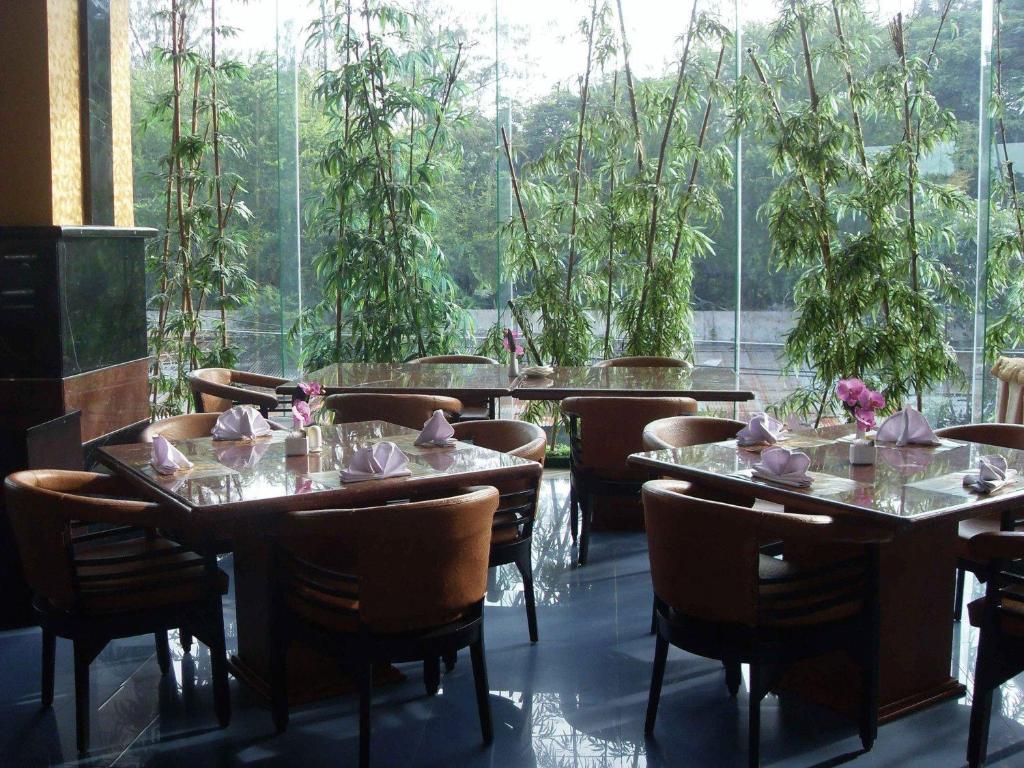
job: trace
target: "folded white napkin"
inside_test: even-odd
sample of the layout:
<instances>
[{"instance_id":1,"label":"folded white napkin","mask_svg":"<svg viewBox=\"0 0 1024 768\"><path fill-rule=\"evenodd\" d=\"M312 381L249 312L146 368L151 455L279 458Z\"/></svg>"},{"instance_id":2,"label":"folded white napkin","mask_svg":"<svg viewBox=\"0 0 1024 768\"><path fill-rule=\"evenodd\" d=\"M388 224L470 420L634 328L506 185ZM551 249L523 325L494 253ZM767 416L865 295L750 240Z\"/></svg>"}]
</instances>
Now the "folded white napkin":
<instances>
[{"instance_id":1,"label":"folded white napkin","mask_svg":"<svg viewBox=\"0 0 1024 768\"><path fill-rule=\"evenodd\" d=\"M408 467L408 459L395 443L385 441L372 446L365 446L354 453L347 468L341 471L341 478L343 482L349 483L367 480L411 475L411 471Z\"/></svg>"},{"instance_id":2,"label":"folded white napkin","mask_svg":"<svg viewBox=\"0 0 1024 768\"><path fill-rule=\"evenodd\" d=\"M227 440L250 439L270 435L271 427L268 421L252 406L238 405L226 411L219 416L211 432L215 440Z\"/></svg>"},{"instance_id":3,"label":"folded white napkin","mask_svg":"<svg viewBox=\"0 0 1024 768\"><path fill-rule=\"evenodd\" d=\"M758 413L751 418L749 423L738 432L736 437L738 445L743 446L774 444L778 441L783 429L783 423L766 413Z\"/></svg>"},{"instance_id":4,"label":"folded white napkin","mask_svg":"<svg viewBox=\"0 0 1024 768\"><path fill-rule=\"evenodd\" d=\"M443 411L439 409L434 411L431 417L425 422L423 430L413 443L417 446L429 446L450 447L454 445L454 430L445 417Z\"/></svg>"},{"instance_id":5,"label":"folded white napkin","mask_svg":"<svg viewBox=\"0 0 1024 768\"><path fill-rule=\"evenodd\" d=\"M923 414L912 407L908 406L901 411L887 418L878 429L876 435L876 441L894 443L898 446L911 445L941 445L940 441L935 435Z\"/></svg>"},{"instance_id":6,"label":"folded white napkin","mask_svg":"<svg viewBox=\"0 0 1024 768\"><path fill-rule=\"evenodd\" d=\"M158 435L153 438L152 446L151 465L160 474L169 475L181 469L191 469L194 465L188 459L163 436Z\"/></svg>"},{"instance_id":7,"label":"folded white napkin","mask_svg":"<svg viewBox=\"0 0 1024 768\"><path fill-rule=\"evenodd\" d=\"M1006 459L999 455L979 456L978 473L970 473L965 476L963 482L964 486L979 493L990 493L1008 484L1015 482L1018 474L1016 470L1008 469Z\"/></svg>"},{"instance_id":8,"label":"folded white napkin","mask_svg":"<svg viewBox=\"0 0 1024 768\"><path fill-rule=\"evenodd\" d=\"M766 448L761 454L761 461L754 465L752 473L754 477L772 482L799 488L809 487L813 480L806 472L810 464L810 457L805 453L788 449L780 446Z\"/></svg>"}]
</instances>

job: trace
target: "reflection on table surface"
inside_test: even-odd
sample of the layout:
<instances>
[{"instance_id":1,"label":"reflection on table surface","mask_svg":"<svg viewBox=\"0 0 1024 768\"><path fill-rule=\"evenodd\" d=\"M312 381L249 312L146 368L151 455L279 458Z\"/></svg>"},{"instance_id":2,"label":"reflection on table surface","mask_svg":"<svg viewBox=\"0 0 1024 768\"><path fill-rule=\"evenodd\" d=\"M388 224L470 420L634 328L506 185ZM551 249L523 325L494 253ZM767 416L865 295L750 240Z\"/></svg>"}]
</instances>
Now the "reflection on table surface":
<instances>
[{"instance_id":1,"label":"reflection on table surface","mask_svg":"<svg viewBox=\"0 0 1024 768\"><path fill-rule=\"evenodd\" d=\"M216 441L209 437L175 442L176 447L194 464L193 469L162 476L150 466L151 446L142 444L110 446L101 451L116 468L127 470L155 487L175 496L191 509L290 497L301 494L366 486L385 481L371 481L345 486L340 479L340 470L348 465L353 453L361 447L385 440L396 443L407 456L412 476L401 481L445 476L457 481L461 475L522 467L534 464L523 459L459 441L453 448L420 447L413 444L418 432L380 420L323 426L324 445L322 452L290 457L285 455L286 430L252 441Z\"/></svg>"},{"instance_id":2,"label":"reflection on table surface","mask_svg":"<svg viewBox=\"0 0 1024 768\"><path fill-rule=\"evenodd\" d=\"M520 399L557 399L581 395L659 396L684 395L712 401L744 401L753 399L753 394L736 388L736 375L728 368L701 366L693 369L646 367L584 367L556 366L550 375L538 378L510 377L506 365L473 364L343 363L339 363L308 373L302 379L321 382L328 392L397 392L450 394L467 393L485 396L514 396ZM277 388L283 394L294 392L298 383L297 379Z\"/></svg>"},{"instance_id":3,"label":"reflection on table surface","mask_svg":"<svg viewBox=\"0 0 1024 768\"><path fill-rule=\"evenodd\" d=\"M634 454L631 462L659 469L670 475L697 477L711 475L728 477L725 481L782 493L798 501L800 497L818 500L824 504L846 506L907 520L922 519L978 506L992 505L1024 494L1024 478L992 494L982 495L964 488L962 484L964 474L977 470L979 456L994 454L1005 456L1009 467L1024 472L1024 452L1001 447L944 439L938 447L877 445L875 465L857 467L849 463L849 438L832 430L809 439L805 436L794 436L791 441L783 440L780 445L791 446L807 453L811 460L809 472L815 480L809 489L793 489L750 478L750 468L759 461L759 451L738 447L734 440L716 443Z\"/></svg>"}]
</instances>

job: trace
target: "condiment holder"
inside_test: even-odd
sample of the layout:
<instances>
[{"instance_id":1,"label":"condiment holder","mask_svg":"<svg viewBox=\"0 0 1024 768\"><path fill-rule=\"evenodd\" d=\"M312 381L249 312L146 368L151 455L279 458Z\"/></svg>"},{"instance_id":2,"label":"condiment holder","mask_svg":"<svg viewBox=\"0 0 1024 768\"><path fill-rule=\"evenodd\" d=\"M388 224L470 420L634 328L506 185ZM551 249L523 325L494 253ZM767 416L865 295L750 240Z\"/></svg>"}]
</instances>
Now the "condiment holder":
<instances>
[{"instance_id":1,"label":"condiment holder","mask_svg":"<svg viewBox=\"0 0 1024 768\"><path fill-rule=\"evenodd\" d=\"M290 432L285 441L285 450L286 456L301 456L322 451L323 445L322 431L319 426L313 425L302 429L297 429Z\"/></svg>"},{"instance_id":2,"label":"condiment holder","mask_svg":"<svg viewBox=\"0 0 1024 768\"><path fill-rule=\"evenodd\" d=\"M850 443L849 450L849 461L851 465L871 465L875 464L876 455L874 442L866 437L858 436Z\"/></svg>"}]
</instances>

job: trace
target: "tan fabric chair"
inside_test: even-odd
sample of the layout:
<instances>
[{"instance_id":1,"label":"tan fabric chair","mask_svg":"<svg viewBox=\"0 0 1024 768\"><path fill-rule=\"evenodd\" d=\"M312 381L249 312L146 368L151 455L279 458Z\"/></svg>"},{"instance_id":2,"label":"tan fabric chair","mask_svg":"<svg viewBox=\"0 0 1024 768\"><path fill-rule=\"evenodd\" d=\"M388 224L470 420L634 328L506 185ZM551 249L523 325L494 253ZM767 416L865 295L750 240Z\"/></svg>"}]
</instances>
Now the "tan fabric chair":
<instances>
[{"instance_id":1,"label":"tan fabric chair","mask_svg":"<svg viewBox=\"0 0 1024 768\"><path fill-rule=\"evenodd\" d=\"M155 504L124 498L132 490L118 478L85 472L53 470L31 470L11 474L5 482L8 511L28 583L34 595L33 607L43 632L42 702L49 707L53 700L56 636L70 638L74 645L77 734L79 751L86 752L89 744L89 664L112 639L155 632L158 660L163 674L170 669L167 629L188 625L210 648L216 713L222 726L227 726L230 715L221 597L227 591L227 576L217 568L213 554L202 556L155 533L156 527L166 524L169 513Z\"/></svg>"},{"instance_id":2,"label":"tan fabric chair","mask_svg":"<svg viewBox=\"0 0 1024 768\"><path fill-rule=\"evenodd\" d=\"M597 495L627 499L638 503L641 484L650 478L650 472L626 465L629 455L643 450L643 431L647 424L662 418L696 414L697 402L691 398L677 397L660 397L640 398L595 396L566 398L561 405L561 412L569 421L570 443L570 522L573 541L578 541L578 565L587 563L590 531L593 515L593 497Z\"/></svg>"},{"instance_id":3,"label":"tan fabric chair","mask_svg":"<svg viewBox=\"0 0 1024 768\"><path fill-rule=\"evenodd\" d=\"M350 423L364 421L380 420L414 429L422 429L425 422L430 418L434 411L439 409L445 412L446 418L454 421L462 411L462 403L456 398L441 396L417 394L399 394L345 393L328 396L324 402L324 407L334 412L334 423Z\"/></svg>"},{"instance_id":4,"label":"tan fabric chair","mask_svg":"<svg viewBox=\"0 0 1024 768\"><path fill-rule=\"evenodd\" d=\"M691 497L689 483L656 479L643 486L643 501L656 610L657 641L645 730L648 736L653 734L669 645L724 662L729 693L736 695L740 682L740 664L750 663L749 765L759 765L759 703L792 662L844 649L862 666L860 732L865 749L870 749L877 732L878 688L878 544L891 539L891 532L860 520L847 522L833 517L761 511ZM762 543L779 539L813 545L819 557L826 547L839 545L836 560L807 567L763 555L760 550Z\"/></svg>"},{"instance_id":5,"label":"tan fabric chair","mask_svg":"<svg viewBox=\"0 0 1024 768\"><path fill-rule=\"evenodd\" d=\"M462 408L459 418L461 420L474 420L493 419L495 415L495 403L494 398L470 398L463 396L462 401ZM440 355L422 357L408 361L413 364L463 364L496 365L497 361L491 358L479 355L462 354Z\"/></svg>"},{"instance_id":6,"label":"tan fabric chair","mask_svg":"<svg viewBox=\"0 0 1024 768\"><path fill-rule=\"evenodd\" d=\"M986 564L972 559L970 552L969 541L980 532L998 532L1001 527L1002 514L996 513L965 520L959 524L957 548L957 566L954 611L954 621L961 621L966 572L970 571L983 581L986 577ZM1016 424L988 424L983 423L954 426L936 430L936 435L951 439L975 442L1019 450L1024 450L1024 425ZM1024 524L1024 509L1023 507L1014 522L1014 527Z\"/></svg>"},{"instance_id":7,"label":"tan fabric chair","mask_svg":"<svg viewBox=\"0 0 1024 768\"><path fill-rule=\"evenodd\" d=\"M642 435L642 447L644 451L660 450L718 442L735 438L738 431L747 425L737 420L711 417L686 416L659 419L646 425Z\"/></svg>"},{"instance_id":8,"label":"tan fabric chair","mask_svg":"<svg viewBox=\"0 0 1024 768\"><path fill-rule=\"evenodd\" d=\"M985 564L990 574L985 596L968 605L970 623L981 630L976 659L967 758L969 768L979 768L985 764L993 694L1004 683L1024 671L1024 578L1020 574L1020 561L1024 561L1024 532L985 532L971 538L969 546L971 560ZM1012 562L1014 566L1012 572L1008 567Z\"/></svg>"},{"instance_id":9,"label":"tan fabric chair","mask_svg":"<svg viewBox=\"0 0 1024 768\"><path fill-rule=\"evenodd\" d=\"M169 417L153 422L142 431L139 436L139 442L146 443L151 443L154 436L160 435L171 441L195 439L199 438L210 437L214 426L221 413L201 413L185 414ZM274 430L284 429L278 424L271 420L270 427Z\"/></svg>"},{"instance_id":10,"label":"tan fabric chair","mask_svg":"<svg viewBox=\"0 0 1024 768\"><path fill-rule=\"evenodd\" d=\"M996 362L991 371L997 382L996 403L996 422L1018 424L1024 423L1024 358L1014 358L1000 357Z\"/></svg>"},{"instance_id":11,"label":"tan fabric chair","mask_svg":"<svg viewBox=\"0 0 1024 768\"><path fill-rule=\"evenodd\" d=\"M537 643L538 635L532 561L532 534L539 497L541 477L514 485L502 484L498 509L494 521L489 562L491 567L514 563L522 576L530 640ZM527 422L511 420L463 422L454 425L455 437L462 441L472 441L475 445L544 464L546 447L546 435L539 426Z\"/></svg>"},{"instance_id":12,"label":"tan fabric chair","mask_svg":"<svg viewBox=\"0 0 1024 768\"><path fill-rule=\"evenodd\" d=\"M217 412L186 414L166 418L153 422L140 433L139 442L146 443L152 443L154 437L160 435L171 441L194 439L205 437L209 437L214 426L221 413Z\"/></svg>"},{"instance_id":13,"label":"tan fabric chair","mask_svg":"<svg viewBox=\"0 0 1024 768\"><path fill-rule=\"evenodd\" d=\"M497 489L487 487L461 490L453 496L360 509L295 512L285 515L280 528L271 628L271 679L273 719L280 732L288 726L286 649L298 637L356 667L360 693L360 766L369 765L371 672L372 664L423 659L427 691L435 694L438 684L436 659L469 646L473 664L479 716L485 743L493 740L483 639L483 600L486 590L491 530L499 498Z\"/></svg>"},{"instance_id":14,"label":"tan fabric chair","mask_svg":"<svg viewBox=\"0 0 1024 768\"><path fill-rule=\"evenodd\" d=\"M278 408L279 401L275 388L287 382L286 379L223 368L206 368L192 371L188 375L190 389L193 394L195 408L198 413L209 413L226 411L236 404L248 404L257 407L265 418L270 411Z\"/></svg>"},{"instance_id":15,"label":"tan fabric chair","mask_svg":"<svg viewBox=\"0 0 1024 768\"><path fill-rule=\"evenodd\" d=\"M410 360L409 363L414 364L483 364L496 365L497 361L489 357L480 355L464 354L452 354L448 355L438 355L421 357Z\"/></svg>"},{"instance_id":16,"label":"tan fabric chair","mask_svg":"<svg viewBox=\"0 0 1024 768\"><path fill-rule=\"evenodd\" d=\"M669 357L649 356L629 356L604 360L596 363L594 367L660 367L683 368L692 368L691 364L684 360Z\"/></svg>"}]
</instances>

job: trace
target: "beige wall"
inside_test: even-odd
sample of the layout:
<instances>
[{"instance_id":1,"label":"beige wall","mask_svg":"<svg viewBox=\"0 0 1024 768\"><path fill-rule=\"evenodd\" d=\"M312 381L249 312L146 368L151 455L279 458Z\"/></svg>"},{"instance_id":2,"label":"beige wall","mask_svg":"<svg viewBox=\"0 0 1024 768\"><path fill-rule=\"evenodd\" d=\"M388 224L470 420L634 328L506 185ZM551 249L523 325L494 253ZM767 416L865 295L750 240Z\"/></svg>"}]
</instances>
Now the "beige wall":
<instances>
[{"instance_id":1,"label":"beige wall","mask_svg":"<svg viewBox=\"0 0 1024 768\"><path fill-rule=\"evenodd\" d=\"M78 0L6 0L0 3L0 225L73 225L87 223L84 219ZM115 225L133 225L133 202L131 161L130 80L128 44L128 0L111 0L111 44L113 105Z\"/></svg>"}]
</instances>

